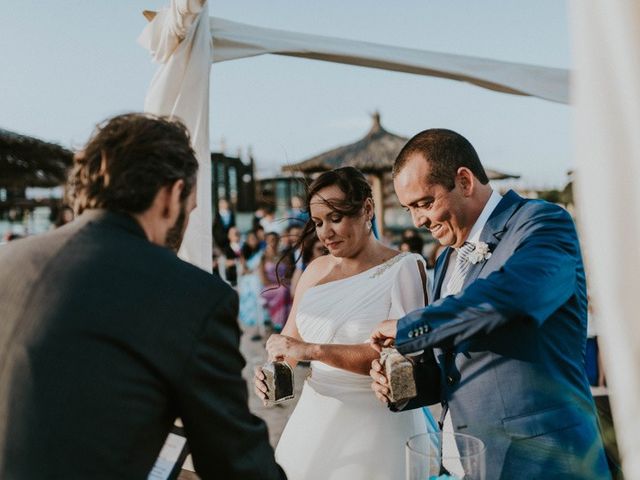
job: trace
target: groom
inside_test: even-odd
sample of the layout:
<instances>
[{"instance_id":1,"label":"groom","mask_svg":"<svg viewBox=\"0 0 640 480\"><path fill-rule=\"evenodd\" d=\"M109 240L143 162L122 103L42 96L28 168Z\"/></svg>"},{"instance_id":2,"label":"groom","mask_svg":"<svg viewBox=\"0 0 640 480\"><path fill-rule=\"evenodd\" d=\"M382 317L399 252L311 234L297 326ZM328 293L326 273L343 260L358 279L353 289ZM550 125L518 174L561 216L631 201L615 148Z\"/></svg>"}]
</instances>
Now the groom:
<instances>
[{"instance_id":1,"label":"groom","mask_svg":"<svg viewBox=\"0 0 640 480\"><path fill-rule=\"evenodd\" d=\"M414 136L401 151L394 165L394 186L401 204L408 209L416 227L424 226L446 249L437 260L431 305L401 318L381 322L372 333L372 343L378 348L394 341L401 354L421 353L415 371L419 394L405 409L428 404L438 392L445 413L449 411L454 431L479 437L486 445L487 479L560 478L600 479L609 477L584 364L587 321L587 303L584 268L574 224L569 214L558 206L543 201L523 199L511 190L503 197L493 191L475 150L465 138L450 130L429 129ZM372 387L379 398L386 403L388 391L379 361L372 362ZM433 353L440 368L434 368Z\"/></svg>"}]
</instances>

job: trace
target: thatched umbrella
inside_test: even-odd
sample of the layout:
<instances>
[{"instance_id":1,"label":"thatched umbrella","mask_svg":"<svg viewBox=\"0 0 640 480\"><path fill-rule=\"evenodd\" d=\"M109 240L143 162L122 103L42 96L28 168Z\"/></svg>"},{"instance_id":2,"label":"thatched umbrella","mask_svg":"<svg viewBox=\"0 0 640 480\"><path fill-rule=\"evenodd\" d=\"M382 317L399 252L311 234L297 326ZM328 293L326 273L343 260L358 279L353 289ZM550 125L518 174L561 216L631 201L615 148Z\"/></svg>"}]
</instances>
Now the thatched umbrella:
<instances>
[{"instance_id":1,"label":"thatched umbrella","mask_svg":"<svg viewBox=\"0 0 640 480\"><path fill-rule=\"evenodd\" d=\"M378 222L381 231L384 225L384 213L385 207L393 206L395 197L390 176L394 161L402 148L407 142L408 138L388 132L381 125L379 112L375 112L372 117L373 123L371 128L365 137L354 143L336 148L298 163L282 167L283 171L300 172L309 175L343 166L353 166L367 174L372 184ZM520 177L488 169L485 170L489 178L493 180Z\"/></svg>"},{"instance_id":2,"label":"thatched umbrella","mask_svg":"<svg viewBox=\"0 0 640 480\"><path fill-rule=\"evenodd\" d=\"M307 174L324 171L343 166L353 166L366 173L376 173L390 170L397 155L408 139L404 137L390 133L381 126L380 119L380 114L377 112L372 115L373 125L364 138L354 143L336 148L296 164L284 166L283 170L303 172Z\"/></svg>"},{"instance_id":3,"label":"thatched umbrella","mask_svg":"<svg viewBox=\"0 0 640 480\"><path fill-rule=\"evenodd\" d=\"M22 190L27 187L55 187L65 183L68 170L72 163L73 153L57 144L46 142L33 137L18 134L4 129L0 129L0 187L12 190Z\"/></svg>"}]
</instances>

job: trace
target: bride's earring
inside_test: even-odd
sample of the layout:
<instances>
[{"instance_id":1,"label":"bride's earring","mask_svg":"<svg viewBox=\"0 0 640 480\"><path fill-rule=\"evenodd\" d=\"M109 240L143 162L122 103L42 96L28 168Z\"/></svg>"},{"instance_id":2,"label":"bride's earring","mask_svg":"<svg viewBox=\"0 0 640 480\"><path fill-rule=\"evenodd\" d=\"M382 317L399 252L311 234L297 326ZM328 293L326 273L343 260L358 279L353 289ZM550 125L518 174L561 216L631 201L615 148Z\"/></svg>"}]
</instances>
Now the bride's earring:
<instances>
[{"instance_id":1,"label":"bride's earring","mask_svg":"<svg viewBox=\"0 0 640 480\"><path fill-rule=\"evenodd\" d=\"M372 228L372 224L371 220L367 220L366 225L367 230L370 232L371 232Z\"/></svg>"}]
</instances>

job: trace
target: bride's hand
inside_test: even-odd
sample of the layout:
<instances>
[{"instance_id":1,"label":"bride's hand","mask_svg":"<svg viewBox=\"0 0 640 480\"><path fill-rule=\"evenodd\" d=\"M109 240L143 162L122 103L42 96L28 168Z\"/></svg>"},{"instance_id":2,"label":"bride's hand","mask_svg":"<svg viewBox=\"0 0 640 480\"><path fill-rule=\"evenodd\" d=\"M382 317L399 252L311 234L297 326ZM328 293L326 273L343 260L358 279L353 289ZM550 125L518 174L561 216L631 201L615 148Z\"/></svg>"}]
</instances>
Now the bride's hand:
<instances>
[{"instance_id":1,"label":"bride's hand","mask_svg":"<svg viewBox=\"0 0 640 480\"><path fill-rule=\"evenodd\" d=\"M268 390L267 386L265 382L265 376L260 367L256 366L254 370L254 390L256 394L262 401L265 406L267 405L267 394Z\"/></svg>"},{"instance_id":2,"label":"bride's hand","mask_svg":"<svg viewBox=\"0 0 640 480\"><path fill-rule=\"evenodd\" d=\"M370 376L373 380L371 387L374 392L376 396L380 401L386 405L390 404L389 403L389 397L388 399L389 391L385 374L384 376L384 371L383 367L378 359L374 359L371 365Z\"/></svg>"},{"instance_id":3,"label":"bride's hand","mask_svg":"<svg viewBox=\"0 0 640 480\"><path fill-rule=\"evenodd\" d=\"M312 360L310 353L312 344L307 343L285 335L275 334L270 336L266 344L266 348L270 360L280 361L286 358L291 358L297 360Z\"/></svg>"}]
</instances>

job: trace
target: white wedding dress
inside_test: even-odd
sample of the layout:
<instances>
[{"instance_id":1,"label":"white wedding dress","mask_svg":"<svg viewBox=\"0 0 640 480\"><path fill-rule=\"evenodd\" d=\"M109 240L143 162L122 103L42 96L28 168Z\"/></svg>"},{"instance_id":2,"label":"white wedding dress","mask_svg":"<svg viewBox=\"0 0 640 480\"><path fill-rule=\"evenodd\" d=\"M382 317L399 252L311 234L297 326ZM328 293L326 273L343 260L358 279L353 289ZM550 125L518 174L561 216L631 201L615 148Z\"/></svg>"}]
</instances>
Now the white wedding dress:
<instances>
[{"instance_id":1,"label":"white wedding dress","mask_svg":"<svg viewBox=\"0 0 640 480\"><path fill-rule=\"evenodd\" d=\"M291 480L384 480L405 478L405 444L408 438L427 430L425 417L421 409L398 413L391 412L376 397L371 388L372 378L332 367L319 362L311 362L311 373L306 381L298 403L285 428L275 452L276 458ZM296 322L303 341L326 344L354 344L366 342L376 324L388 318L399 318L409 312L424 306L424 295L417 261L424 262L420 256L413 254L399 254L383 264L351 277L312 287L306 291L298 306Z\"/></svg>"}]
</instances>

